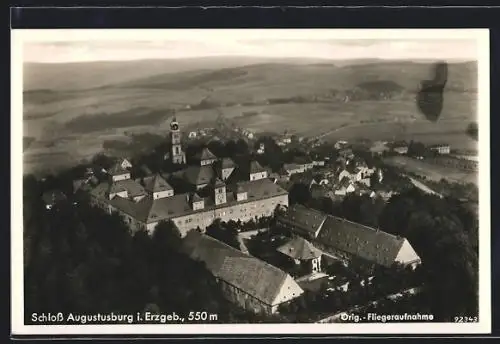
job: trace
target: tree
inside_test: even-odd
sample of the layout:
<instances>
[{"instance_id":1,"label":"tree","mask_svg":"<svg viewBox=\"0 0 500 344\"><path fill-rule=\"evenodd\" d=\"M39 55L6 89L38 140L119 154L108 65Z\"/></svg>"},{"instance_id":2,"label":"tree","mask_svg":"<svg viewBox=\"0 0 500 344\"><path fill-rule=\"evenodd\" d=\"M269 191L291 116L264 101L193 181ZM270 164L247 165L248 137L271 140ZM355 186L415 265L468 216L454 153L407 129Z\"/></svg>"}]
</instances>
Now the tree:
<instances>
[{"instance_id":1,"label":"tree","mask_svg":"<svg viewBox=\"0 0 500 344\"><path fill-rule=\"evenodd\" d=\"M214 223L206 228L206 234L231 246L237 249L240 249L240 244L238 238L238 230L237 232L238 227L235 221L231 221L230 223L226 223L219 221L214 221Z\"/></svg>"},{"instance_id":2,"label":"tree","mask_svg":"<svg viewBox=\"0 0 500 344\"><path fill-rule=\"evenodd\" d=\"M177 250L181 245L181 234L179 230L172 221L160 221L154 230L153 235L153 241L159 248L163 247L167 247L170 249Z\"/></svg>"},{"instance_id":3,"label":"tree","mask_svg":"<svg viewBox=\"0 0 500 344\"><path fill-rule=\"evenodd\" d=\"M430 151L428 151L426 147L423 143L414 141L413 140L409 143L407 155L413 157L425 157L429 156Z\"/></svg>"},{"instance_id":4,"label":"tree","mask_svg":"<svg viewBox=\"0 0 500 344\"><path fill-rule=\"evenodd\" d=\"M114 160L110 157L107 156L103 153L98 153L91 159L91 163L98 166L102 168L108 169L109 168L113 165Z\"/></svg>"},{"instance_id":5,"label":"tree","mask_svg":"<svg viewBox=\"0 0 500 344\"><path fill-rule=\"evenodd\" d=\"M426 285L430 290L428 296L429 306L437 318L444 321L450 320L455 314L477 314L478 302L478 259L477 252L464 227L467 223L454 214L454 205L449 200L426 194L416 190L411 190L392 198L381 216L381 225L384 230L407 238L423 261L423 274Z\"/></svg>"},{"instance_id":6,"label":"tree","mask_svg":"<svg viewBox=\"0 0 500 344\"><path fill-rule=\"evenodd\" d=\"M238 155L249 155L249 149L248 145L246 141L242 139L238 139L236 142L235 149L235 154Z\"/></svg>"},{"instance_id":7,"label":"tree","mask_svg":"<svg viewBox=\"0 0 500 344\"><path fill-rule=\"evenodd\" d=\"M306 184L302 183L294 183L289 191L289 201L290 205L297 204L297 203L306 205L305 204L310 201L312 197L309 188Z\"/></svg>"}]
</instances>

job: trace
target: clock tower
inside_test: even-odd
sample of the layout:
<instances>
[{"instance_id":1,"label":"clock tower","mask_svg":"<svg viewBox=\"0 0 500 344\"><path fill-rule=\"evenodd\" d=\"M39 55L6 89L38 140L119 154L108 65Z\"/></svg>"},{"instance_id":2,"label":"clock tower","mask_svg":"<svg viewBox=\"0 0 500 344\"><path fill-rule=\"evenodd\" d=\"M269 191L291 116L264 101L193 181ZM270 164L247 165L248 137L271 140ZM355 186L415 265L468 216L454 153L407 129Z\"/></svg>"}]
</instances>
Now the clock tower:
<instances>
[{"instance_id":1,"label":"clock tower","mask_svg":"<svg viewBox=\"0 0 500 344\"><path fill-rule=\"evenodd\" d=\"M179 125L177 121L175 115L170 124L171 136L171 156L173 164L186 164L186 158L185 154L182 149L181 142L181 133L179 129Z\"/></svg>"},{"instance_id":2,"label":"clock tower","mask_svg":"<svg viewBox=\"0 0 500 344\"><path fill-rule=\"evenodd\" d=\"M226 203L227 199L226 198L226 184L219 179L217 177L214 184L214 195L215 205L217 206Z\"/></svg>"}]
</instances>

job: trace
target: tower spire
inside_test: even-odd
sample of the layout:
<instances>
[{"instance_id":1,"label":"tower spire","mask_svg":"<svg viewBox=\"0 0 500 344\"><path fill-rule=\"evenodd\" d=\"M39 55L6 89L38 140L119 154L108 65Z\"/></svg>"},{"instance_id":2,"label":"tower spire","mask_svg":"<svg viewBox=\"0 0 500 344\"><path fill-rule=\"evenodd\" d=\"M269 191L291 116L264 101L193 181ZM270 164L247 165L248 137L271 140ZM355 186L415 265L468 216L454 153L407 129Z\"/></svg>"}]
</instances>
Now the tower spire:
<instances>
[{"instance_id":1,"label":"tower spire","mask_svg":"<svg viewBox=\"0 0 500 344\"><path fill-rule=\"evenodd\" d=\"M171 136L171 156L173 164L186 164L186 158L185 153L182 148L181 141L181 133L179 127L179 123L178 123L175 115L174 115L170 124Z\"/></svg>"}]
</instances>

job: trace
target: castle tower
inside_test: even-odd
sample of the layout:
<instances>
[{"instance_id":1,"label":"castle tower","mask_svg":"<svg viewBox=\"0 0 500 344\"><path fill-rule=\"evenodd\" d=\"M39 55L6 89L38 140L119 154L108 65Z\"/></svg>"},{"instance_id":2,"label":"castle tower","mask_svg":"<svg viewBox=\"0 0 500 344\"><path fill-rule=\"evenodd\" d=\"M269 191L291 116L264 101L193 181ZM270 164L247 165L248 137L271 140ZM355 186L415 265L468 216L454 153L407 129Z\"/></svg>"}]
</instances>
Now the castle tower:
<instances>
[{"instance_id":1,"label":"castle tower","mask_svg":"<svg viewBox=\"0 0 500 344\"><path fill-rule=\"evenodd\" d=\"M186 164L186 158L185 154L182 149L181 142L181 134L178 123L175 116L170 124L171 134L171 156L173 164Z\"/></svg>"},{"instance_id":2,"label":"castle tower","mask_svg":"<svg viewBox=\"0 0 500 344\"><path fill-rule=\"evenodd\" d=\"M227 202L226 195L226 186L224 182L217 178L215 181L214 186L214 191L215 205L217 206L223 204Z\"/></svg>"}]
</instances>

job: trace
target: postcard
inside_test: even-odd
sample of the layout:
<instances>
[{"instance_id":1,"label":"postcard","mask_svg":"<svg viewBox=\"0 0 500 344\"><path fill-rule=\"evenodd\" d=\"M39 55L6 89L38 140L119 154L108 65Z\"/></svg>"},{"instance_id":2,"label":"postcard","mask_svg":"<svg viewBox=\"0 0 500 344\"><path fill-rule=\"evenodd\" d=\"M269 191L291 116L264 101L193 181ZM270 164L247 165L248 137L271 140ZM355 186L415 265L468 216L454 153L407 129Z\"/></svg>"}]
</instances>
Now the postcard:
<instances>
[{"instance_id":1,"label":"postcard","mask_svg":"<svg viewBox=\"0 0 500 344\"><path fill-rule=\"evenodd\" d=\"M452 334L491 332L489 105L489 30L463 29L325 29L69 30L12 30L12 195L12 331L14 335L182 334L187 335L228 334Z\"/></svg>"}]
</instances>

